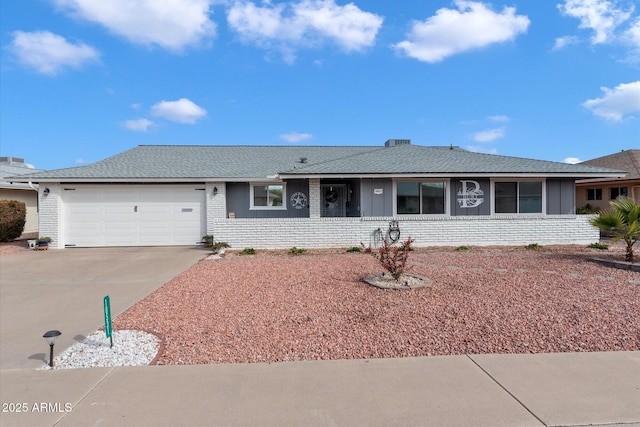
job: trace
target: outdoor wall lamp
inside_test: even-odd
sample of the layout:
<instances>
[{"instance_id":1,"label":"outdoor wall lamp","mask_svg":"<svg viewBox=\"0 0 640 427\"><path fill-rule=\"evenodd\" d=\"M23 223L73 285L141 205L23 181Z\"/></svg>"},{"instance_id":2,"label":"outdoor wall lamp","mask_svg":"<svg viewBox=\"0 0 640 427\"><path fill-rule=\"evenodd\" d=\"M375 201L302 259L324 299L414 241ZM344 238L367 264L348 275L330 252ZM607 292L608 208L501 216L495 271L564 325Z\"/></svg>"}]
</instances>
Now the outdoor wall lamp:
<instances>
[{"instance_id":1,"label":"outdoor wall lamp","mask_svg":"<svg viewBox=\"0 0 640 427\"><path fill-rule=\"evenodd\" d=\"M50 189L49 188L45 188L43 191L43 195L46 196L48 196L50 191Z\"/></svg>"},{"instance_id":2,"label":"outdoor wall lamp","mask_svg":"<svg viewBox=\"0 0 640 427\"><path fill-rule=\"evenodd\" d=\"M56 339L61 335L61 332L57 330L51 330L46 332L43 336L49 345L50 347L50 357L49 366L53 368L53 350Z\"/></svg>"},{"instance_id":3,"label":"outdoor wall lamp","mask_svg":"<svg viewBox=\"0 0 640 427\"><path fill-rule=\"evenodd\" d=\"M218 194L218 190L217 187L214 187L212 192L213 196L216 196Z\"/></svg>"}]
</instances>

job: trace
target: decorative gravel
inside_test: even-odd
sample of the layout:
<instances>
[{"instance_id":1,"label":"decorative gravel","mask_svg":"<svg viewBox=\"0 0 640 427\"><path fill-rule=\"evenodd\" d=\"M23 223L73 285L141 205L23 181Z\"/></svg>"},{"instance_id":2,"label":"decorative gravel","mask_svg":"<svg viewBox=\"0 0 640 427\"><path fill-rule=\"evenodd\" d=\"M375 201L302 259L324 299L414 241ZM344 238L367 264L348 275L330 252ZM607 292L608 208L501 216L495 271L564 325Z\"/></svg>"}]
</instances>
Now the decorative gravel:
<instances>
[{"instance_id":1,"label":"decorative gravel","mask_svg":"<svg viewBox=\"0 0 640 427\"><path fill-rule=\"evenodd\" d=\"M222 260L204 260L178 276L113 320L115 329L148 330L163 339L163 349L156 360L158 364L199 364L397 357L466 354L640 350L640 273L611 268L589 261L589 257L606 255L623 259L623 250L603 251L570 245L566 247L544 247L538 251L515 247L473 248L468 251L457 251L452 248L418 249L409 256L410 272L431 280L431 287L401 290L383 290L364 284L362 277L383 271L371 255L333 251L314 251L298 256L287 255L286 251L272 252L259 251L257 256L244 256L228 252Z\"/></svg>"},{"instance_id":2,"label":"decorative gravel","mask_svg":"<svg viewBox=\"0 0 640 427\"><path fill-rule=\"evenodd\" d=\"M134 366L149 365L158 352L160 341L155 335L135 330L119 330L112 332L113 342L113 347L110 346L110 339L105 336L105 331L97 331L80 342L75 344L54 358L54 369L126 366ZM51 369L47 364L41 369Z\"/></svg>"}]
</instances>

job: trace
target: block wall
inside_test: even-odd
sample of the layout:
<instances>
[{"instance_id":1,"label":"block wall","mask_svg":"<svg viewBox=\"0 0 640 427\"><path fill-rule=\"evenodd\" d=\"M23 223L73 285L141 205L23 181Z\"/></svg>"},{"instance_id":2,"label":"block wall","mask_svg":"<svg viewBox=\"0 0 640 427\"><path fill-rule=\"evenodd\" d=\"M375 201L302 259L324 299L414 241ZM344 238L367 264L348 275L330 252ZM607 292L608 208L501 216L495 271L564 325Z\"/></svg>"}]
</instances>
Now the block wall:
<instances>
[{"instance_id":1,"label":"block wall","mask_svg":"<svg viewBox=\"0 0 640 427\"><path fill-rule=\"evenodd\" d=\"M599 241L599 231L588 223L589 217L584 215L559 215L555 216L524 217L460 217L409 219L398 218L402 240L409 235L415 239L414 245L418 247L433 246L462 246L523 245L535 243L542 245L565 244L587 244ZM381 217L379 218L311 218L289 219L213 219L212 223L213 233L217 241L224 241L230 244L232 248L241 249L247 247L267 249L286 249L294 246L304 248L322 248L359 246L361 241L366 245L376 246L381 232L384 237L389 229L389 222L392 218Z\"/></svg>"}]
</instances>

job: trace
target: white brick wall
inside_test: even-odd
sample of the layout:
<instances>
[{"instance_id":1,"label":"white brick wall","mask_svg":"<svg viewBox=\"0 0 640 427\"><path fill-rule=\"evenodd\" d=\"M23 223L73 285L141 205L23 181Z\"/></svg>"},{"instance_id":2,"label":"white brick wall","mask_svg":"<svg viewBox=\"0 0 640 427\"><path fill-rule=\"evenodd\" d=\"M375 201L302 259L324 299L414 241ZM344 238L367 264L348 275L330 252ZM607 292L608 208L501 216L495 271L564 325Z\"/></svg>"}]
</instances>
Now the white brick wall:
<instances>
[{"instance_id":1,"label":"white brick wall","mask_svg":"<svg viewBox=\"0 0 640 427\"><path fill-rule=\"evenodd\" d=\"M226 184L223 182L211 182L206 184L205 189L206 197L205 195L206 213L206 234L213 234L215 239L218 240L214 233L214 220L217 219L226 218L227 213L226 202ZM213 188L217 188L217 193L214 197L213 192Z\"/></svg>"},{"instance_id":2,"label":"white brick wall","mask_svg":"<svg viewBox=\"0 0 640 427\"><path fill-rule=\"evenodd\" d=\"M399 222L402 240L411 235L415 240L414 246L453 246L524 245L535 243L542 245L559 244L587 244L599 241L599 231L588 224L588 216L559 216L520 217L462 217L409 219L400 217ZM344 247L359 246L361 242L375 246L376 229L380 228L385 235L389 227L389 221L393 218L299 218L295 219L214 219L212 231L217 241L224 241L230 244L232 248L241 249L249 246L258 249L284 249L292 247L311 248Z\"/></svg>"},{"instance_id":3,"label":"white brick wall","mask_svg":"<svg viewBox=\"0 0 640 427\"><path fill-rule=\"evenodd\" d=\"M63 234L60 211L62 204L61 202L60 185L52 183L50 184L41 184L39 187L39 237L50 237L52 241L49 246L51 248L64 248L64 243L62 238ZM44 189L49 188L49 194L44 196Z\"/></svg>"},{"instance_id":4,"label":"white brick wall","mask_svg":"<svg viewBox=\"0 0 640 427\"><path fill-rule=\"evenodd\" d=\"M320 178L313 178L309 180L309 214L310 218L320 218L321 206L320 193L321 195L320 186Z\"/></svg>"}]
</instances>

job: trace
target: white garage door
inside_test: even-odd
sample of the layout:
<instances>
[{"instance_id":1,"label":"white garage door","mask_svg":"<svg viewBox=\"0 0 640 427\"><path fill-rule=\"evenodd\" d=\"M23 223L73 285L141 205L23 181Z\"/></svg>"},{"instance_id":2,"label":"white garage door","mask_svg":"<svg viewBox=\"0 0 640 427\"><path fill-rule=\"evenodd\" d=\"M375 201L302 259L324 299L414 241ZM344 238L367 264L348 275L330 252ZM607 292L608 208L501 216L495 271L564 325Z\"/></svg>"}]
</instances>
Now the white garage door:
<instances>
[{"instance_id":1,"label":"white garage door","mask_svg":"<svg viewBox=\"0 0 640 427\"><path fill-rule=\"evenodd\" d=\"M90 247L113 246L147 246L192 245L199 241L205 232L204 186L170 186L124 185L84 186L63 184L62 188L65 246Z\"/></svg>"}]
</instances>

